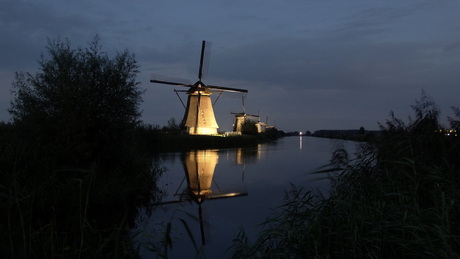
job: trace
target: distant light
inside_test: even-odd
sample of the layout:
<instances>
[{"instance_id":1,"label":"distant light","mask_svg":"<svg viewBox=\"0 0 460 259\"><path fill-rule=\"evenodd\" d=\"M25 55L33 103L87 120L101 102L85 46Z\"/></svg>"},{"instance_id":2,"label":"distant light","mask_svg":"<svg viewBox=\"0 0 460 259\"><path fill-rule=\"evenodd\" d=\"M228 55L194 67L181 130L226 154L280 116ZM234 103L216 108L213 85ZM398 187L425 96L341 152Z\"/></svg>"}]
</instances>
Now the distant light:
<instances>
[{"instance_id":1,"label":"distant light","mask_svg":"<svg viewBox=\"0 0 460 259\"><path fill-rule=\"evenodd\" d=\"M300 130L299 135L302 135L302 132Z\"/></svg>"}]
</instances>

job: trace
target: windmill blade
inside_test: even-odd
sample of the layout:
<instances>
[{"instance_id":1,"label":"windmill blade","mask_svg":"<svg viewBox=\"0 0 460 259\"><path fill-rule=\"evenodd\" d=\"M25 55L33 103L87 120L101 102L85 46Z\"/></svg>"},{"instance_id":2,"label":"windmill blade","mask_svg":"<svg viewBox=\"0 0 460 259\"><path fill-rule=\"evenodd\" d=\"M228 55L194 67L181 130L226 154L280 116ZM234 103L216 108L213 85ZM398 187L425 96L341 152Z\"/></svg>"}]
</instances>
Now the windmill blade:
<instances>
[{"instance_id":1,"label":"windmill blade","mask_svg":"<svg viewBox=\"0 0 460 259\"><path fill-rule=\"evenodd\" d=\"M246 93L249 91L245 89L242 89L226 87L211 85L206 85L207 88L211 89L222 90L222 91L235 92Z\"/></svg>"},{"instance_id":2,"label":"windmill blade","mask_svg":"<svg viewBox=\"0 0 460 259\"><path fill-rule=\"evenodd\" d=\"M202 46L200 59L200 63L198 77L199 81L204 80L202 79L206 78L209 65L210 55L212 44L211 42L207 42L203 40L202 42Z\"/></svg>"},{"instance_id":3,"label":"windmill blade","mask_svg":"<svg viewBox=\"0 0 460 259\"><path fill-rule=\"evenodd\" d=\"M201 81L202 77L202 72L204 60L204 54L206 43L207 42L203 40L202 43L201 54L200 59L200 63L199 67L198 76L199 81Z\"/></svg>"},{"instance_id":4,"label":"windmill blade","mask_svg":"<svg viewBox=\"0 0 460 259\"><path fill-rule=\"evenodd\" d=\"M182 86L189 87L194 85L192 85L186 84L174 82L170 82L166 81L158 80L151 79L150 82L154 83L165 84L171 85Z\"/></svg>"},{"instance_id":5,"label":"windmill blade","mask_svg":"<svg viewBox=\"0 0 460 259\"><path fill-rule=\"evenodd\" d=\"M198 79L200 82L203 76L203 71L204 55L204 51L206 47L206 41L204 40L201 45L201 51L200 62L200 66L198 70Z\"/></svg>"},{"instance_id":6,"label":"windmill blade","mask_svg":"<svg viewBox=\"0 0 460 259\"><path fill-rule=\"evenodd\" d=\"M200 224L200 231L201 235L202 245L205 245L206 243L206 241L204 229L205 222L204 221L202 207L200 202L198 205L199 220Z\"/></svg>"},{"instance_id":7,"label":"windmill blade","mask_svg":"<svg viewBox=\"0 0 460 259\"><path fill-rule=\"evenodd\" d=\"M190 80L175 78L161 75L155 74L151 74L151 77L150 82L155 83L173 85L180 86L184 86L189 87L194 85L192 84L191 84Z\"/></svg>"},{"instance_id":8,"label":"windmill blade","mask_svg":"<svg viewBox=\"0 0 460 259\"><path fill-rule=\"evenodd\" d=\"M249 194L246 192L242 192L238 193L232 193L218 194L214 194L207 197L205 198L209 200L214 199L222 199L236 197L242 196L246 196Z\"/></svg>"},{"instance_id":9,"label":"windmill blade","mask_svg":"<svg viewBox=\"0 0 460 259\"><path fill-rule=\"evenodd\" d=\"M246 192L230 192L232 193L214 194L210 195L206 197L200 202L197 203L200 204L206 200L221 199L230 198L235 197L246 196L249 194ZM195 199L192 197L185 197L187 198L177 200L173 200L160 202L157 204L162 205L178 203L194 201Z\"/></svg>"},{"instance_id":10,"label":"windmill blade","mask_svg":"<svg viewBox=\"0 0 460 259\"><path fill-rule=\"evenodd\" d=\"M157 203L157 205L165 205L179 203L187 202L191 202L191 199L187 200L177 200L165 201Z\"/></svg>"},{"instance_id":11,"label":"windmill blade","mask_svg":"<svg viewBox=\"0 0 460 259\"><path fill-rule=\"evenodd\" d=\"M204 60L202 74L202 79L206 79L208 74L209 67L210 61L211 52L212 42L208 41L207 40L204 56Z\"/></svg>"}]
</instances>

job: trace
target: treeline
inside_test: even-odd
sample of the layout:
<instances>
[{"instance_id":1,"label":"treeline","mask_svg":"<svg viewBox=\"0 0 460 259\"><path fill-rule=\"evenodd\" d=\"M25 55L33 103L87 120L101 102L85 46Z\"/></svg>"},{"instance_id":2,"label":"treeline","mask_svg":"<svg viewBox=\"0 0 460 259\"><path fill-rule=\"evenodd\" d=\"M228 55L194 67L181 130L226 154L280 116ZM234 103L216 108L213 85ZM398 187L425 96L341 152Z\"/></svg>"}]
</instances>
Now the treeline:
<instances>
[{"instance_id":1,"label":"treeline","mask_svg":"<svg viewBox=\"0 0 460 259\"><path fill-rule=\"evenodd\" d=\"M380 136L380 135L382 131L378 130L365 130L362 126L360 129L338 130L320 130L314 131L314 133L310 136L325 138L341 139L345 140L364 141L370 141L376 137Z\"/></svg>"},{"instance_id":2,"label":"treeline","mask_svg":"<svg viewBox=\"0 0 460 259\"><path fill-rule=\"evenodd\" d=\"M150 152L182 152L199 149L213 149L222 148L245 147L256 146L261 140L258 136L250 135L221 136L189 135L183 134L179 131L172 131L168 129L157 127L150 125L142 125L136 129L138 137L144 141L144 148Z\"/></svg>"},{"instance_id":3,"label":"treeline","mask_svg":"<svg viewBox=\"0 0 460 259\"><path fill-rule=\"evenodd\" d=\"M224 148L247 147L253 147L259 144L275 140L285 136L284 132L275 128L270 128L258 134L255 124L251 122L246 123L241 135L229 135L221 134L217 136L197 135L190 135L184 134L185 130L180 128L179 124L177 124L174 118L171 118L165 126L153 125L145 124L141 125L136 128L136 135L143 140L144 146L147 150L155 152L179 152L200 149L213 149Z\"/></svg>"},{"instance_id":4,"label":"treeline","mask_svg":"<svg viewBox=\"0 0 460 259\"><path fill-rule=\"evenodd\" d=\"M355 160L350 160L346 150L338 150L332 154L331 163L316 172L330 175L332 183L330 194L327 198L298 186L294 187L286 193L286 200L264 224L263 229L256 240L250 240L242 230L232 245L233 258L427 258L460 258L460 170L460 139L454 135L439 134L439 111L434 102L423 93L421 98L412 107L415 114L414 119L407 123L391 114L389 119L381 126L382 134L371 142L360 144ZM458 131L460 123L460 109L453 108L455 116L448 118L451 129Z\"/></svg>"}]
</instances>

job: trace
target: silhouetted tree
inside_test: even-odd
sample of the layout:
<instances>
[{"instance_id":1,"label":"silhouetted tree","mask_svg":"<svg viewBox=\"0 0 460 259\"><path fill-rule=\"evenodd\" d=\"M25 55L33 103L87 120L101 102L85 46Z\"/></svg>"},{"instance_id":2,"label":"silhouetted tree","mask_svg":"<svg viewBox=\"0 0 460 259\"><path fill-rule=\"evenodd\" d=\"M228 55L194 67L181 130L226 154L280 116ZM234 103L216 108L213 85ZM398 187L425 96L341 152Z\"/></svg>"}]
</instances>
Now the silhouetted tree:
<instances>
[{"instance_id":1,"label":"silhouetted tree","mask_svg":"<svg viewBox=\"0 0 460 259\"><path fill-rule=\"evenodd\" d=\"M247 135L257 135L258 133L257 127L255 122L249 120L245 120L242 125L241 128L241 130L242 134Z\"/></svg>"},{"instance_id":2,"label":"silhouetted tree","mask_svg":"<svg viewBox=\"0 0 460 259\"><path fill-rule=\"evenodd\" d=\"M179 134L180 132L180 126L176 121L176 119L172 117L172 118L169 119L166 126L163 126L162 130L164 133L173 134Z\"/></svg>"},{"instance_id":3,"label":"silhouetted tree","mask_svg":"<svg viewBox=\"0 0 460 259\"><path fill-rule=\"evenodd\" d=\"M13 86L14 99L10 111L14 124L20 126L33 138L46 144L51 148L59 151L59 156L63 163L79 163L88 160L88 156L97 159L113 152L123 139L124 133L136 125L140 116L139 107L142 92L136 79L138 68L134 56L127 51L119 52L113 58L109 58L106 53L102 51L97 35L87 48L72 49L69 41L50 40L47 47L48 55L42 56L39 62L39 71L34 75L22 72L17 73Z\"/></svg>"},{"instance_id":4,"label":"silhouetted tree","mask_svg":"<svg viewBox=\"0 0 460 259\"><path fill-rule=\"evenodd\" d=\"M452 107L452 109L454 113L455 117L448 117L448 120L450 124L451 129L456 130L460 130L460 109L457 107Z\"/></svg>"},{"instance_id":5,"label":"silhouetted tree","mask_svg":"<svg viewBox=\"0 0 460 259\"><path fill-rule=\"evenodd\" d=\"M161 168L154 165L148 154L140 153L138 143L145 141L140 133L134 134L140 115L139 107L142 92L136 79L138 68L133 55L126 50L118 53L112 58L102 51L97 35L87 48L72 49L68 40L48 41L47 55L42 55L37 74L17 73L13 86L14 99L11 106L12 123L0 127L0 153L0 212L0 223L4 226L8 225L10 231L0 231L0 255L5 258L30 257L44 258L54 255L65 258L128 258L137 252L131 247L129 229L134 223L139 209L144 209L148 212L159 197L160 192L155 181L162 172Z\"/></svg>"},{"instance_id":6,"label":"silhouetted tree","mask_svg":"<svg viewBox=\"0 0 460 259\"><path fill-rule=\"evenodd\" d=\"M173 117L169 119L168 122L168 128L173 129L177 129L178 131L179 127L179 126L176 121L174 117Z\"/></svg>"}]
</instances>

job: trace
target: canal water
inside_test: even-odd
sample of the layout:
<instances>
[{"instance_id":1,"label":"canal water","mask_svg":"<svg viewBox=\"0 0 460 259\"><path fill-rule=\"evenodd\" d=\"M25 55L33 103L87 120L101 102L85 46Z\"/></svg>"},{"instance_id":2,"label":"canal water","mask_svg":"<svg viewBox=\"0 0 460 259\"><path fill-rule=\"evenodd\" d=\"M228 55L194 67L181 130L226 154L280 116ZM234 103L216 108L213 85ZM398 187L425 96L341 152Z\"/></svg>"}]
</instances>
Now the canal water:
<instances>
[{"instance_id":1,"label":"canal water","mask_svg":"<svg viewBox=\"0 0 460 259\"><path fill-rule=\"evenodd\" d=\"M345 148L351 156L356 150L356 142L300 136L282 138L273 143L263 144L253 148L243 148L212 150L200 150L184 153L167 153L160 156L158 161L166 170L159 183L167 193L162 200L162 205L155 209L150 217L145 217L140 221L137 238L141 245L140 250L143 258L156 258L155 249L164 249L160 241L168 231L172 248L167 251L168 258L193 258L202 256L208 258L230 258L228 250L239 231L243 229L251 240L255 239L260 228L260 224L272 213L275 208L283 203L285 191L289 191L294 186L306 188L328 195L329 182L325 175L310 173L329 163L333 152L339 148Z\"/></svg>"}]
</instances>

